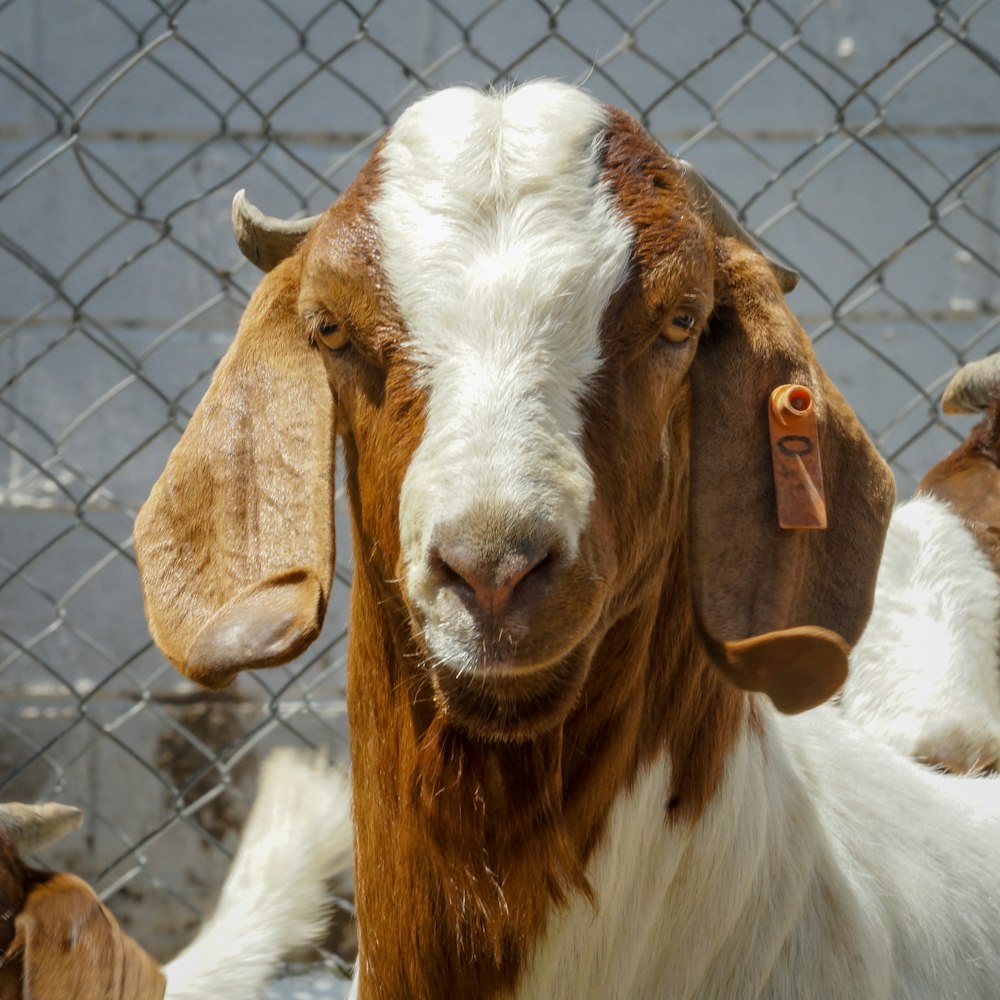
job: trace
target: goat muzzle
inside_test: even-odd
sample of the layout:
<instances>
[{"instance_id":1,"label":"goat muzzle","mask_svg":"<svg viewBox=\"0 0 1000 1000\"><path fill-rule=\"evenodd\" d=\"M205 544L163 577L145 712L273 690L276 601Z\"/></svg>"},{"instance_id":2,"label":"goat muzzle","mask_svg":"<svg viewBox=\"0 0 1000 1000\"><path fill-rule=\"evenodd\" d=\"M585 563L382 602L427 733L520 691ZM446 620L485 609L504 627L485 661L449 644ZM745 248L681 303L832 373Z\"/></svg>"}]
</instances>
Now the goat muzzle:
<instances>
[{"instance_id":1,"label":"goat muzzle","mask_svg":"<svg viewBox=\"0 0 1000 1000\"><path fill-rule=\"evenodd\" d=\"M529 601L543 598L559 570L560 560L557 547L545 541L527 540L514 546L500 558L486 561L478 557L475 547L468 545L460 538L449 537L447 533L437 532L428 554L428 563L433 573L441 579L441 585L452 592L472 613L487 620L502 622L506 615Z\"/></svg>"}]
</instances>

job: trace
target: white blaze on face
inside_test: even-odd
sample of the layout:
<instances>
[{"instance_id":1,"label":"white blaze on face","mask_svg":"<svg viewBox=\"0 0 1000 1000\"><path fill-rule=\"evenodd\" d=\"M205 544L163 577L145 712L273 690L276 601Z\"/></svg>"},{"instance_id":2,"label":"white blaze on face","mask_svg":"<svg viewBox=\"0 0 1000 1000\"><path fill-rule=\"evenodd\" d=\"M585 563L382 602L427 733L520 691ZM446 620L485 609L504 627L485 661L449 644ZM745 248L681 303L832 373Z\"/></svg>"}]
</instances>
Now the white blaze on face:
<instances>
[{"instance_id":1,"label":"white blaze on face","mask_svg":"<svg viewBox=\"0 0 1000 1000\"><path fill-rule=\"evenodd\" d=\"M470 89L453 89L430 96L408 110L390 132L382 153L383 175L374 213L380 230L383 269L409 333L409 350L420 365L428 397L425 434L405 478L400 511L402 543L409 590L419 601L429 540L435 526L463 522L481 509L491 511L491 525L541 523L570 560L575 556L595 489L582 449L580 400L601 359L599 336L602 316L628 265L633 230L616 212L600 178L600 135L606 124L604 109L590 97L566 85L543 81L503 94L485 95Z\"/></svg>"}]
</instances>

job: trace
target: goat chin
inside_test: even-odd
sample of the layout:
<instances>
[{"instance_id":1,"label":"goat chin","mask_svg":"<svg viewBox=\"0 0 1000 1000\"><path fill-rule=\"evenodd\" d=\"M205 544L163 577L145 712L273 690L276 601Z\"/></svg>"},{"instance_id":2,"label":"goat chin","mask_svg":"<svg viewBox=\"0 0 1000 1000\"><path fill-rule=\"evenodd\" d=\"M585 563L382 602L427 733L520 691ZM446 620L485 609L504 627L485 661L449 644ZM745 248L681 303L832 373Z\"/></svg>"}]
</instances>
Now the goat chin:
<instances>
[{"instance_id":1,"label":"goat chin","mask_svg":"<svg viewBox=\"0 0 1000 1000\"><path fill-rule=\"evenodd\" d=\"M162 970L167 978L165 1000L250 1000L257 997L283 957L294 948L319 939L329 914L325 881L350 867L351 857L350 795L346 779L319 755L309 755L283 748L271 754L262 770L258 794L215 910L195 940Z\"/></svg>"}]
</instances>

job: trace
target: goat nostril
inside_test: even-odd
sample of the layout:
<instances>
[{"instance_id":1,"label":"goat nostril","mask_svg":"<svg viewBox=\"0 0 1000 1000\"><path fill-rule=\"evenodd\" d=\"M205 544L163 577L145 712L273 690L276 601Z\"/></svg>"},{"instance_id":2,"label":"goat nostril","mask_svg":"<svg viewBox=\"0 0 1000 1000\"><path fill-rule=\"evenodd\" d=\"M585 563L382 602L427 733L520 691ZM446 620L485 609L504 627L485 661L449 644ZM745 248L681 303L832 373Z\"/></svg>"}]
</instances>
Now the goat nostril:
<instances>
[{"instance_id":1,"label":"goat nostril","mask_svg":"<svg viewBox=\"0 0 1000 1000\"><path fill-rule=\"evenodd\" d=\"M523 556L520 563L510 574L509 583L511 592L523 581L531 575L542 571L544 567L553 561L552 550L546 549L542 551Z\"/></svg>"},{"instance_id":2,"label":"goat nostril","mask_svg":"<svg viewBox=\"0 0 1000 1000\"><path fill-rule=\"evenodd\" d=\"M473 550L460 542L453 545L441 544L432 546L428 553L428 565L436 574L442 586L453 591L467 604L473 604L480 610L492 615L501 615L506 611L513 595L530 578L541 580L548 577L556 559L554 552L548 545L519 545L500 559L490 560L477 559Z\"/></svg>"},{"instance_id":3,"label":"goat nostril","mask_svg":"<svg viewBox=\"0 0 1000 1000\"><path fill-rule=\"evenodd\" d=\"M437 546L433 546L428 553L428 564L431 570L438 578L441 584L449 589L462 592L469 597L473 597L475 593L474 587L460 570L456 569L442 553ZM454 561L459 562L453 555Z\"/></svg>"}]
</instances>

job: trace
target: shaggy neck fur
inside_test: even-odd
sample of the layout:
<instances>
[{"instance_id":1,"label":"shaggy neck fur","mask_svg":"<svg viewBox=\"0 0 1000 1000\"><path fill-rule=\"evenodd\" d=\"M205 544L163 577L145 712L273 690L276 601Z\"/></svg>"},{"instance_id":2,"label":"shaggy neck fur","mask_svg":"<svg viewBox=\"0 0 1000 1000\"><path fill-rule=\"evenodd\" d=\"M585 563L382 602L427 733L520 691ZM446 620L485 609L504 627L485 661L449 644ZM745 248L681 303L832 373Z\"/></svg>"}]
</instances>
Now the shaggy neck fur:
<instances>
[{"instance_id":1,"label":"shaggy neck fur","mask_svg":"<svg viewBox=\"0 0 1000 1000\"><path fill-rule=\"evenodd\" d=\"M721 779L726 757L746 718L745 696L726 686L699 650L692 620L677 611L690 606L683 533L661 540L625 578L598 631L575 654L589 659L589 673L577 706L563 724L531 740L484 742L453 726L435 703L398 589L371 571L370 532L356 522L356 569L352 605L349 705L351 734L380 733L382 738L352 740L357 836L357 902L361 940L360 997L491 997L510 993L556 912L576 900L588 908L595 904L586 871L614 803L653 760L669 756L672 775L658 808L663 825L689 827L701 815ZM663 523L686 524L685 441L676 440L672 488L663 492ZM348 455L348 473L355 510L364 509L361 483Z\"/></svg>"},{"instance_id":2,"label":"shaggy neck fur","mask_svg":"<svg viewBox=\"0 0 1000 1000\"><path fill-rule=\"evenodd\" d=\"M607 111L574 90L539 85L558 113L538 135L531 87L496 101L463 91L435 97L453 102L454 115L408 115L386 142L375 208L385 274L408 333L379 411L362 418L356 406L346 452L355 533L349 695L357 832L357 902L361 942L360 996L367 998L493 997L514 991L553 918L575 902L597 908L587 871L614 804L654 760L670 759L670 776L658 808L662 825L691 827L709 803L747 716L746 696L727 686L709 664L695 633L688 562L688 395L677 393L668 412L635 413L635 400L653 391L647 364L628 365L614 331L641 294L629 261L647 252L645 231L633 246L631 205L614 194L641 181L636 159L662 153L643 149L622 165L606 149ZM507 510L569 509L565 553L606 538L615 555L601 566L608 587L593 624L560 660L519 679L509 692L469 669L459 674L444 697L433 668L434 632L417 634L407 600L419 600L429 517L460 519L485 501L468 484L479 484L494 503L493 469L517 485ZM489 707L492 735L480 737L453 714L456 691L463 708L476 701L478 684ZM647 457L642 471L629 466L620 435L642 436ZM430 155L455 184L427 184L418 156ZM560 676L573 697L540 708ZM528 371L502 377L508 356L529 360ZM551 429L522 398L518 387L556 420ZM478 426L489 428L490 445L470 447ZM497 424L489 400L495 391L507 416ZM564 605L559 613L584 621L591 611ZM689 218L677 217L677 233L699 232ZM465 376L452 379L451 357L463 359ZM374 481L381 467L406 478ZM466 136L482 126L487 134L470 146ZM401 496L400 508L387 512L386 496ZM486 273L484 286L462 284ZM391 446L399 461L380 460ZM467 382L486 393L469 397ZM434 270L414 266L430 257Z\"/></svg>"}]
</instances>

